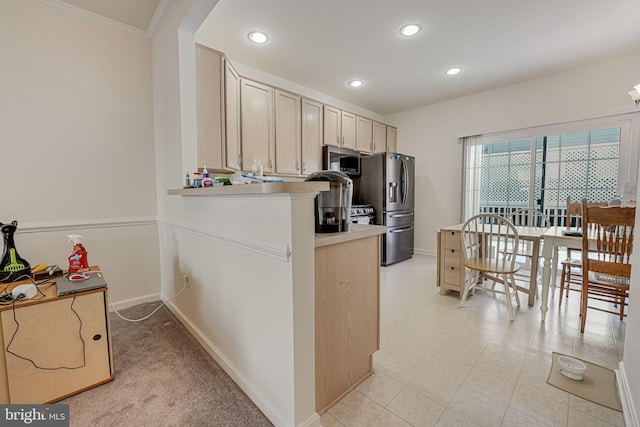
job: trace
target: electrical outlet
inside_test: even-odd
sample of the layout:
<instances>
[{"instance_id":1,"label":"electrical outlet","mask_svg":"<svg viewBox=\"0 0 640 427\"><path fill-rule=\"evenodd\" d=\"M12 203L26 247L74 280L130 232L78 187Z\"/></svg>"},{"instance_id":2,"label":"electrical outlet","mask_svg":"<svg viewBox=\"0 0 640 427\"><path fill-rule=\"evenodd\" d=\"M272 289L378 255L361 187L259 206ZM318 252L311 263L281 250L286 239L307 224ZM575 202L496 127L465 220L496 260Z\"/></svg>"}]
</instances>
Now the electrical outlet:
<instances>
[{"instance_id":1,"label":"electrical outlet","mask_svg":"<svg viewBox=\"0 0 640 427\"><path fill-rule=\"evenodd\" d=\"M191 288L189 278L187 274L184 274L183 276L184 284L185 284L187 288Z\"/></svg>"}]
</instances>

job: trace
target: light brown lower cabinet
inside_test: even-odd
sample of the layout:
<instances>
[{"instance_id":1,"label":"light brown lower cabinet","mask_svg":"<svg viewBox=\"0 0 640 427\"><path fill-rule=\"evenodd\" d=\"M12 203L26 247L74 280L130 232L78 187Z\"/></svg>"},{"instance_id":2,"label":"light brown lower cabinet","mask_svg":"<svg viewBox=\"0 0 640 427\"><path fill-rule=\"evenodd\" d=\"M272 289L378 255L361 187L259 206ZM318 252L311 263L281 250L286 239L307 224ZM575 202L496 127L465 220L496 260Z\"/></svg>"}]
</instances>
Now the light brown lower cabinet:
<instances>
[{"instance_id":1,"label":"light brown lower cabinet","mask_svg":"<svg viewBox=\"0 0 640 427\"><path fill-rule=\"evenodd\" d=\"M12 306L3 306L0 315L1 338L3 351L0 351L0 404L43 404L53 402L109 381L113 379L113 368L106 288L62 297L55 296L55 286L50 286L41 300L23 300Z\"/></svg>"},{"instance_id":2,"label":"light brown lower cabinet","mask_svg":"<svg viewBox=\"0 0 640 427\"><path fill-rule=\"evenodd\" d=\"M380 258L379 236L372 236L315 248L315 325L316 371L316 412L321 413L373 373L373 353L379 349L379 300Z\"/></svg>"}]
</instances>

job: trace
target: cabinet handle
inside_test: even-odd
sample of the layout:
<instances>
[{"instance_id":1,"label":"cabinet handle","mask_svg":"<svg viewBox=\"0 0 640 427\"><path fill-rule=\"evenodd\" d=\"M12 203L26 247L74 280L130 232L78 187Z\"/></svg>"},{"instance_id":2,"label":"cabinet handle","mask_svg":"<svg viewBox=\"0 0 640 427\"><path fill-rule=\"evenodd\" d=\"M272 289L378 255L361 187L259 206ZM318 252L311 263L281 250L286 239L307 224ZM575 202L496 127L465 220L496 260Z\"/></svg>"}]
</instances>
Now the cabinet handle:
<instances>
[{"instance_id":1,"label":"cabinet handle","mask_svg":"<svg viewBox=\"0 0 640 427\"><path fill-rule=\"evenodd\" d=\"M305 172L306 172L306 163L304 160L302 163L302 171Z\"/></svg>"},{"instance_id":2,"label":"cabinet handle","mask_svg":"<svg viewBox=\"0 0 640 427\"><path fill-rule=\"evenodd\" d=\"M273 168L273 164L272 159L269 159L269 168L273 169L271 168Z\"/></svg>"},{"instance_id":3,"label":"cabinet handle","mask_svg":"<svg viewBox=\"0 0 640 427\"><path fill-rule=\"evenodd\" d=\"M300 170L299 163L299 161L296 161L296 165L295 169L298 171Z\"/></svg>"}]
</instances>

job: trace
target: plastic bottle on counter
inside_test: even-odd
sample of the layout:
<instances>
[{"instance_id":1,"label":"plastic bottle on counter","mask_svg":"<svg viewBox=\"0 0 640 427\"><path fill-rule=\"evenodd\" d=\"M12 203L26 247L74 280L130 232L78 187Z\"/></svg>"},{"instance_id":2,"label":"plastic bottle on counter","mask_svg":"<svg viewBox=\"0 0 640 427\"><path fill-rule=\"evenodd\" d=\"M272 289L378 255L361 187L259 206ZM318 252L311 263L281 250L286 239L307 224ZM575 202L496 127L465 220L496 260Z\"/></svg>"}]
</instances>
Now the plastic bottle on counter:
<instances>
[{"instance_id":1,"label":"plastic bottle on counter","mask_svg":"<svg viewBox=\"0 0 640 427\"><path fill-rule=\"evenodd\" d=\"M252 175L256 177L263 177L263 167L260 161L260 159L254 159L254 162L252 168Z\"/></svg>"},{"instance_id":2,"label":"plastic bottle on counter","mask_svg":"<svg viewBox=\"0 0 640 427\"><path fill-rule=\"evenodd\" d=\"M210 175L206 167L204 164L203 171L202 186L205 187L213 187L213 180Z\"/></svg>"},{"instance_id":3,"label":"plastic bottle on counter","mask_svg":"<svg viewBox=\"0 0 640 427\"><path fill-rule=\"evenodd\" d=\"M193 187L197 188L202 187L202 175L201 173L196 171L196 172L193 173Z\"/></svg>"}]
</instances>

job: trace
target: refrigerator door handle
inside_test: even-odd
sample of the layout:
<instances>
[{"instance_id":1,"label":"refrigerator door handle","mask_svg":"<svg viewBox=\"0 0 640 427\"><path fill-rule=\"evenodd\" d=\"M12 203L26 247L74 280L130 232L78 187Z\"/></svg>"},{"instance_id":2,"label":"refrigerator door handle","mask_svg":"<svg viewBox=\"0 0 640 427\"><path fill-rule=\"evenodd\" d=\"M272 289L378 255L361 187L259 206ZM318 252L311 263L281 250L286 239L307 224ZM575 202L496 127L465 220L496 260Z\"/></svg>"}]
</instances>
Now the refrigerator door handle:
<instances>
[{"instance_id":1,"label":"refrigerator door handle","mask_svg":"<svg viewBox=\"0 0 640 427\"><path fill-rule=\"evenodd\" d=\"M407 213L405 214L392 214L391 213L390 218L399 218L403 217L412 216L415 214L411 213Z\"/></svg>"},{"instance_id":2,"label":"refrigerator door handle","mask_svg":"<svg viewBox=\"0 0 640 427\"><path fill-rule=\"evenodd\" d=\"M408 183L408 171L405 159L402 159L402 204L405 205L407 200L408 188L407 189Z\"/></svg>"},{"instance_id":3,"label":"refrigerator door handle","mask_svg":"<svg viewBox=\"0 0 640 427\"><path fill-rule=\"evenodd\" d=\"M389 233L399 233L409 231L414 229L414 228L413 224L412 226L406 228L390 230Z\"/></svg>"}]
</instances>

